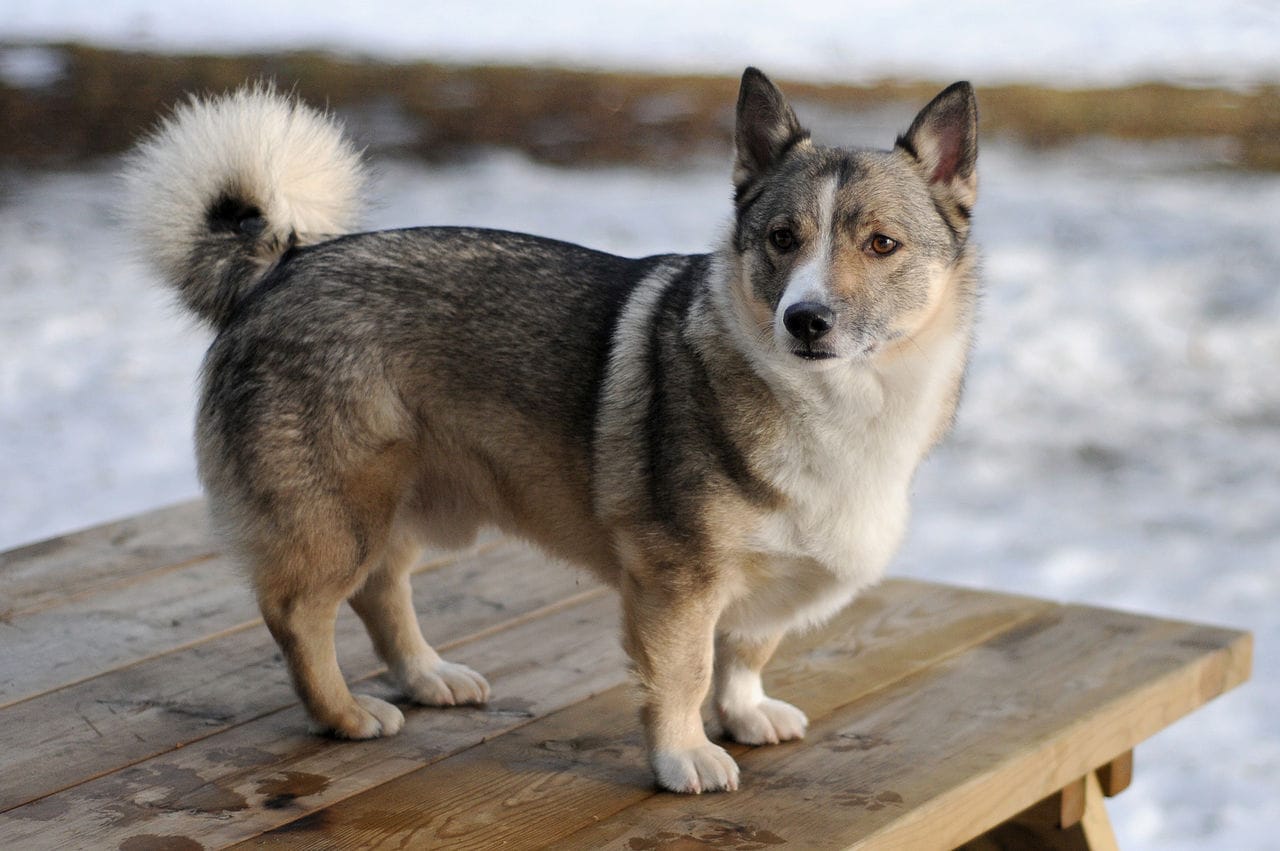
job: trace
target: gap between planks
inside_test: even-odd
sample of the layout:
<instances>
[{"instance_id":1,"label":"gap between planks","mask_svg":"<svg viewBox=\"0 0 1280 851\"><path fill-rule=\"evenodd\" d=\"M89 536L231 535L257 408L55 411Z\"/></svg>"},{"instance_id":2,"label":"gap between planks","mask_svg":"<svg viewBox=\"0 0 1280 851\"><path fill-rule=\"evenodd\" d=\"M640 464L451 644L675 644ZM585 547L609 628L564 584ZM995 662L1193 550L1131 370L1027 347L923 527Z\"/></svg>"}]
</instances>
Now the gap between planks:
<instances>
[{"instance_id":1,"label":"gap between planks","mask_svg":"<svg viewBox=\"0 0 1280 851\"><path fill-rule=\"evenodd\" d=\"M112 848L138 835L195 835L208 844L223 845L293 818L293 795L280 800L280 783L296 776L320 780L322 795L344 797L437 759L618 683L626 674L616 636L617 606L597 594L573 609L556 605L554 614L458 647L459 660L492 674L498 696L485 708L422 709L409 712L409 726L396 737L356 743L330 742L305 734L305 718L299 706L279 711L128 768L76 786L15 811L0 822L0 847L58 846L60 842ZM609 648L581 640L582 635L607 636L612 637ZM317 793L314 787L297 795Z\"/></svg>"},{"instance_id":2,"label":"gap between planks","mask_svg":"<svg viewBox=\"0 0 1280 851\"><path fill-rule=\"evenodd\" d=\"M884 683L816 720L807 743L755 749L729 746L743 758L744 785L737 794L692 799L652 792L638 730L621 722L625 694L618 689L346 800L302 815L302 820L254 838L243 847L377 847L447 840L461 847L556 845L560 847L663 847L664 842L735 841L773 844L783 826L802 833L784 837L805 847L948 848L970 839L1065 785L1070 776L1079 777L1247 676L1249 638L1238 633L1108 613L1112 625L1139 623L1138 638L1177 655L1149 658L1143 645L1122 653L1121 668L1110 669L1107 635L1084 638L1087 646L1097 639L1105 652L1080 659L1080 630L1091 616L1077 608L1056 607L1016 623L916 671ZM1060 705L1039 707L1059 675L1085 680L1099 666L1115 674ZM1052 664L1027 673L1019 694L1010 697L1006 662L1031 651ZM1130 724L1134 711L1160 694L1172 695L1147 726ZM959 702L960 714L945 723L959 696L976 688L981 694ZM1083 712L1092 731L1070 720ZM796 696L785 688L770 690L789 700ZM837 687L845 680L818 678ZM989 754L996 767L982 770Z\"/></svg>"},{"instance_id":3,"label":"gap between planks","mask_svg":"<svg viewBox=\"0 0 1280 851\"><path fill-rule=\"evenodd\" d=\"M321 810L302 814L303 821L248 840L243 847L390 846L441 841L467 848L467 824L481 829L470 848L510 843L532 847L563 839L575 830L661 794L654 791L628 686L622 686L495 739ZM1052 608L1051 604L898 580L877 587L827 629L788 641L770 677L772 694L796 701L816 718L856 694L862 700L909 678L972 646L1009 631ZM554 822L540 834L520 815ZM400 827L390 832L377 823L379 812ZM729 752L742 756L752 749L730 743ZM805 742L781 746L785 749L806 748Z\"/></svg>"},{"instance_id":4,"label":"gap between planks","mask_svg":"<svg viewBox=\"0 0 1280 851\"><path fill-rule=\"evenodd\" d=\"M131 584L214 556L217 550L209 533L203 500L196 500L25 545L0 553L0 603L6 619L37 612ZM68 577L74 580L79 590L69 595L66 591Z\"/></svg>"},{"instance_id":5,"label":"gap between planks","mask_svg":"<svg viewBox=\"0 0 1280 851\"><path fill-rule=\"evenodd\" d=\"M152 586L164 590L164 580L184 570L208 571L210 577L200 580L195 591L185 592L195 597L205 587L224 597L210 609L206 619L183 625L195 634L175 643L163 627L147 627L155 636L149 641L138 641L135 635L127 633L112 642L105 636L80 636L73 630L89 628L94 617L112 616L116 610L145 605L145 598L126 594L108 611L79 610L66 612L66 619L57 614L57 608L73 609L82 601L67 600L56 607L44 607L34 614L11 619L8 626L27 631L26 643L38 643L41 635L51 632L59 635L64 646L62 657L46 646L41 655L25 654L21 660L34 667L13 674L13 683L2 686L11 696L0 698L0 710L103 676L248 629L263 623L249 593L248 582L231 562L215 555L147 574ZM478 557L503 544L503 539L485 541L467 549L451 552L435 551L412 571L415 575L445 567L463 558ZM88 599L120 594L120 588L100 589L83 597ZM57 629L67 619L75 619L70 632ZM191 598L185 595L168 605L184 604ZM93 647L93 653L85 654L85 647ZM31 684L23 691L24 679Z\"/></svg>"},{"instance_id":6,"label":"gap between planks","mask_svg":"<svg viewBox=\"0 0 1280 851\"><path fill-rule=\"evenodd\" d=\"M762 779L737 795L717 798L704 811L700 830L726 826L769 828L762 814L775 814L790 833L783 838L804 845L874 849L951 848L998 824L1102 764L1248 677L1250 637L1244 634L1077 607L1063 607L1060 624L1044 621L1007 633L874 696L846 706L816 724L811 736L817 745L847 736L867 737L873 745L843 768L820 748L755 750L754 770ZM640 842L688 824L677 801L667 797L628 812L633 822L592 827L559 843L564 848L616 847L625 834ZM1119 644L1109 627L1133 627ZM790 790L804 792L798 802Z\"/></svg>"},{"instance_id":7,"label":"gap between planks","mask_svg":"<svg viewBox=\"0 0 1280 851\"><path fill-rule=\"evenodd\" d=\"M6 723L0 733L0 775L23 789L0 780L0 811L9 810L239 726L297 703L272 641L265 629L234 632L222 644L202 642L182 653L167 653L22 703L0 713ZM420 616L429 622L428 633L455 633L455 637L435 644L446 651L562 609L568 600L584 601L606 593L597 587L580 590L580 578L523 547L506 543L503 558L494 562L492 547L481 556L466 556L436 567L432 575L440 577L416 605ZM357 619L346 612L339 622L340 649L346 657L354 648L360 675L351 682L368 681L386 669L377 661ZM92 720L83 714L68 716L68 709L83 707L95 714L112 737L103 743ZM235 690L245 671L258 682L250 695ZM40 738L32 744L34 729L52 743L40 757ZM77 716L96 734L76 733ZM137 715L135 695L143 695L146 711ZM123 716L111 707L123 700Z\"/></svg>"}]
</instances>

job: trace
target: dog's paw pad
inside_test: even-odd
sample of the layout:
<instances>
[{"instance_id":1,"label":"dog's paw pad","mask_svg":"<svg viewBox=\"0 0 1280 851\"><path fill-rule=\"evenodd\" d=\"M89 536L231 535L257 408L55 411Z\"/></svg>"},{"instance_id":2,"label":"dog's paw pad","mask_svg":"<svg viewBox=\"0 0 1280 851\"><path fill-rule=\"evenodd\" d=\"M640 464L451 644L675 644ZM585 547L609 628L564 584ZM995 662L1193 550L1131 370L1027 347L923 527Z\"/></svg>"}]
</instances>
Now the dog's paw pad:
<instances>
[{"instance_id":1,"label":"dog's paw pad","mask_svg":"<svg viewBox=\"0 0 1280 851\"><path fill-rule=\"evenodd\" d=\"M491 689L483 676L464 665L441 661L433 666L423 666L405 673L400 680L408 697L416 703L433 706L448 706L470 704L476 705L487 703Z\"/></svg>"},{"instance_id":2,"label":"dog's paw pad","mask_svg":"<svg viewBox=\"0 0 1280 851\"><path fill-rule=\"evenodd\" d=\"M766 697L754 706L721 710L720 717L726 733L734 740L740 743L754 745L773 744L803 738L809 722L805 714L794 706L786 702Z\"/></svg>"},{"instance_id":3,"label":"dog's paw pad","mask_svg":"<svg viewBox=\"0 0 1280 851\"><path fill-rule=\"evenodd\" d=\"M739 769L732 757L721 747L708 743L684 750L658 750L652 754L652 763L660 787L676 792L696 794L704 792L737 790L739 782Z\"/></svg>"},{"instance_id":4,"label":"dog's paw pad","mask_svg":"<svg viewBox=\"0 0 1280 851\"><path fill-rule=\"evenodd\" d=\"M346 711L328 723L316 722L317 731L339 738L355 740L362 740L394 735L402 729L404 722L403 714L397 707L380 699L365 695L353 695L354 701Z\"/></svg>"}]
</instances>

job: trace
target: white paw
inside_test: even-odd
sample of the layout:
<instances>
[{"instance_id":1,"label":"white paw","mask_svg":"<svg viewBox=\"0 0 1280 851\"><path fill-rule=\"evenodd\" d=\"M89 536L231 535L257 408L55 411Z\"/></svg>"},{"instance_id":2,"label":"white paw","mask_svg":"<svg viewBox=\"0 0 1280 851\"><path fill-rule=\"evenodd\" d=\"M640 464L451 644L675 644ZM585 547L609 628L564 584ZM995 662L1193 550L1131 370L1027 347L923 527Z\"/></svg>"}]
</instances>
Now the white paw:
<instances>
[{"instance_id":1,"label":"white paw","mask_svg":"<svg viewBox=\"0 0 1280 851\"><path fill-rule=\"evenodd\" d=\"M466 666L442 661L432 666L425 665L405 671L399 677L400 683L408 697L416 703L434 706L449 706L467 704L483 704L488 701L490 693L489 685L483 676Z\"/></svg>"},{"instance_id":2,"label":"white paw","mask_svg":"<svg viewBox=\"0 0 1280 851\"><path fill-rule=\"evenodd\" d=\"M657 750L652 753L651 760L659 786L675 792L698 794L704 792L737 790L739 781L739 769L732 757L721 747L708 743L684 750Z\"/></svg>"},{"instance_id":3,"label":"white paw","mask_svg":"<svg viewBox=\"0 0 1280 851\"><path fill-rule=\"evenodd\" d=\"M317 721L313 724L317 731L345 739L360 740L395 735L403 728L404 718L400 710L391 704L377 698L366 695L355 694L353 703L340 715L328 722Z\"/></svg>"},{"instance_id":4,"label":"white paw","mask_svg":"<svg viewBox=\"0 0 1280 851\"><path fill-rule=\"evenodd\" d=\"M748 707L721 708L719 714L726 733L734 740L740 743L754 745L771 744L803 738L809 722L805 714L789 703L766 697L756 704Z\"/></svg>"}]
</instances>

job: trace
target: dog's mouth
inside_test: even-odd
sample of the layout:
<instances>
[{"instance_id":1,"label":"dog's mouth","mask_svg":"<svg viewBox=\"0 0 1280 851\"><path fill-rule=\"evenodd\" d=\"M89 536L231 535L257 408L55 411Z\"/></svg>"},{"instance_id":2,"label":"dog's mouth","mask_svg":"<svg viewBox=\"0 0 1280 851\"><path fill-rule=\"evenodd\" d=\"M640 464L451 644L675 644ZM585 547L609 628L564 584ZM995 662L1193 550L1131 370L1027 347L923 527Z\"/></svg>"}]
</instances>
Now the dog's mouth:
<instances>
[{"instance_id":1,"label":"dog's mouth","mask_svg":"<svg viewBox=\"0 0 1280 851\"><path fill-rule=\"evenodd\" d=\"M804 348L805 349L793 349L792 354L803 359L814 361L832 359L838 357L834 352Z\"/></svg>"}]
</instances>

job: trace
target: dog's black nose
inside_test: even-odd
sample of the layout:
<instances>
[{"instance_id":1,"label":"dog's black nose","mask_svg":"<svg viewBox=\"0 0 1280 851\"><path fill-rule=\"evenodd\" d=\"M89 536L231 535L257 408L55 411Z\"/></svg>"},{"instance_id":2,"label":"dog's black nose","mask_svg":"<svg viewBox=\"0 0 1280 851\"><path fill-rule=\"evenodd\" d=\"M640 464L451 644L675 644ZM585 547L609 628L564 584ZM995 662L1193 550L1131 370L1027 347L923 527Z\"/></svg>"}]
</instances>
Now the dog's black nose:
<instances>
[{"instance_id":1,"label":"dog's black nose","mask_svg":"<svg viewBox=\"0 0 1280 851\"><path fill-rule=\"evenodd\" d=\"M790 306L785 310L783 318L784 324L789 333L810 346L829 332L835 323L835 316L832 310L823 304L812 302L799 302Z\"/></svg>"}]
</instances>

